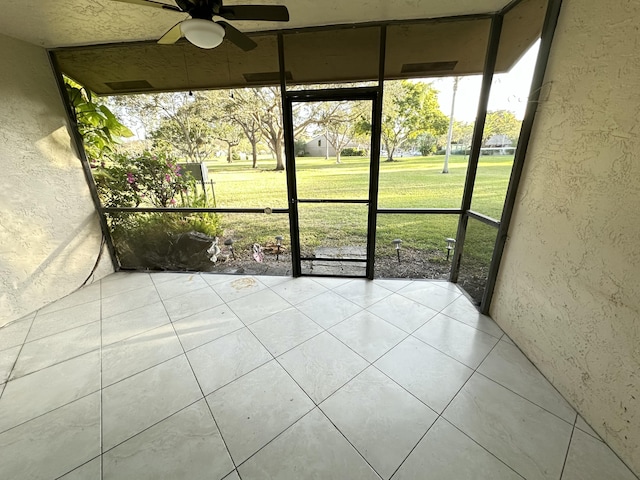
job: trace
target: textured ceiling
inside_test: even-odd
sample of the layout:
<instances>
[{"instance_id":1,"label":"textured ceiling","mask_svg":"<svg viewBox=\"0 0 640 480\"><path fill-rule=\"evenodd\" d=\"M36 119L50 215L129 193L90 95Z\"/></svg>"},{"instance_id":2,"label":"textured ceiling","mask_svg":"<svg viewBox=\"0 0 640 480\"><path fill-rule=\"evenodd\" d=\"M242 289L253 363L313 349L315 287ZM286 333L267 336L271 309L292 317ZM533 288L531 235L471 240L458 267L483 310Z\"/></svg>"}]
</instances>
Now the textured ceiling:
<instances>
[{"instance_id":1,"label":"textured ceiling","mask_svg":"<svg viewBox=\"0 0 640 480\"><path fill-rule=\"evenodd\" d=\"M1 2L0 33L48 48L64 46L87 45L157 39L172 26L187 17L178 13L135 5L128 5L109 0L24 0ZM291 20L286 25L269 22L233 22L241 31L255 31L363 22L431 18L495 12L508 4L508 0L285 0L228 0L224 5L243 4L284 4L289 8ZM166 3L173 3L169 0L161 0Z\"/></svg>"}]
</instances>

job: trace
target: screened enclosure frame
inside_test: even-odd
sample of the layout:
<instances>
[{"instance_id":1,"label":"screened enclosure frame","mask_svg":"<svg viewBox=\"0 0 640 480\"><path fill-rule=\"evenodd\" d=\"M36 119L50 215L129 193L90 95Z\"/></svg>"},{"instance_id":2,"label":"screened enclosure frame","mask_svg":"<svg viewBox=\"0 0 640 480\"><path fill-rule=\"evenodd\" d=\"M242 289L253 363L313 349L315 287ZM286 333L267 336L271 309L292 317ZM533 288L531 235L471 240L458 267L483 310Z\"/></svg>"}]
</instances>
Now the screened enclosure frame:
<instances>
[{"instance_id":1,"label":"screened enclosure frame","mask_svg":"<svg viewBox=\"0 0 640 480\"><path fill-rule=\"evenodd\" d=\"M538 104L552 42L560 11L562 0L547 0L540 45L526 110L515 155L501 217L496 219L475 211L471 207L486 115L504 19L506 15L526 0L514 0L498 13L440 19L410 20L399 22L373 23L350 26L319 27L277 32L278 81L283 109L284 141L285 159L287 163L287 188L288 208L106 208L101 203L74 114L64 86L63 71L56 54L67 49L52 49L48 52L52 68L55 73L60 93L64 102L72 136L99 219L104 239L113 266L116 271L124 269L120 263L107 220L107 215L117 213L223 213L288 215L291 237L292 273L294 277L301 276L301 261L296 187L293 124L291 102L338 99L357 99L361 96L373 104L370 169L366 278L373 279L375 267L376 226L378 215L455 215L459 217L455 248L451 266L450 281L457 284L464 251L468 223L471 218L496 230L496 239L482 299L479 306L482 313L488 313L511 220ZM474 128L463 194L460 208L378 208L378 183L380 163L382 112L382 102L384 95L385 67L387 39L387 26L394 25L455 21L461 19L485 19L491 22L488 43L486 47L481 92ZM350 28L379 28L379 48L377 86L327 90L291 90L287 77L285 43L287 36L298 33Z\"/></svg>"}]
</instances>

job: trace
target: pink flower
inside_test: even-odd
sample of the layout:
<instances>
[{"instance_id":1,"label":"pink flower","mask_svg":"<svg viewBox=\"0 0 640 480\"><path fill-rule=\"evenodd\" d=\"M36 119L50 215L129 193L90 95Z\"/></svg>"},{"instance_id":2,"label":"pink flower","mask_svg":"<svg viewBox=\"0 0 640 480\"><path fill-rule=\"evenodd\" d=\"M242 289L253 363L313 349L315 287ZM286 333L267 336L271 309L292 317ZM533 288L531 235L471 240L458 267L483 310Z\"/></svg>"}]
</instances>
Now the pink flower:
<instances>
[{"instance_id":1,"label":"pink flower","mask_svg":"<svg viewBox=\"0 0 640 480\"><path fill-rule=\"evenodd\" d=\"M166 174L165 177L166 181L169 182L171 181L171 178L169 174Z\"/></svg>"},{"instance_id":2,"label":"pink flower","mask_svg":"<svg viewBox=\"0 0 640 480\"><path fill-rule=\"evenodd\" d=\"M136 180L132 173L128 172L127 175L127 181L130 185L131 184L135 183Z\"/></svg>"},{"instance_id":3,"label":"pink flower","mask_svg":"<svg viewBox=\"0 0 640 480\"><path fill-rule=\"evenodd\" d=\"M176 203L176 201L173 197L170 201L170 204L175 205Z\"/></svg>"}]
</instances>

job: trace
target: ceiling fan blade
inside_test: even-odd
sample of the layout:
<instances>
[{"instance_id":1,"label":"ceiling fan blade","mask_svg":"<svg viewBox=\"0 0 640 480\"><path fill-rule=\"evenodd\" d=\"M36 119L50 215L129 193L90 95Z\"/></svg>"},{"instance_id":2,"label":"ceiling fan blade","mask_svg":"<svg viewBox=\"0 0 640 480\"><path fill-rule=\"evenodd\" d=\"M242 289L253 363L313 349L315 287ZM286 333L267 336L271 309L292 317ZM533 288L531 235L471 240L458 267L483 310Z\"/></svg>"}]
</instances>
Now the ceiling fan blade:
<instances>
[{"instance_id":1,"label":"ceiling fan blade","mask_svg":"<svg viewBox=\"0 0 640 480\"><path fill-rule=\"evenodd\" d=\"M227 7L221 7L217 15L230 20L252 20L275 21L289 21L289 13L286 6L264 5L235 5Z\"/></svg>"},{"instance_id":2,"label":"ceiling fan blade","mask_svg":"<svg viewBox=\"0 0 640 480\"><path fill-rule=\"evenodd\" d=\"M165 45L170 44L175 44L183 35L180 27L181 21L175 25L169 30L159 39L157 43Z\"/></svg>"},{"instance_id":3,"label":"ceiling fan blade","mask_svg":"<svg viewBox=\"0 0 640 480\"><path fill-rule=\"evenodd\" d=\"M183 10L176 6L163 3L151 0L112 0L119 2L146 6L164 9L179 12L183 12Z\"/></svg>"},{"instance_id":4,"label":"ceiling fan blade","mask_svg":"<svg viewBox=\"0 0 640 480\"><path fill-rule=\"evenodd\" d=\"M254 41L234 27L226 22L220 21L219 20L218 24L222 25L225 30L225 38L229 40L240 48L245 51L251 50L257 47L257 45Z\"/></svg>"}]
</instances>

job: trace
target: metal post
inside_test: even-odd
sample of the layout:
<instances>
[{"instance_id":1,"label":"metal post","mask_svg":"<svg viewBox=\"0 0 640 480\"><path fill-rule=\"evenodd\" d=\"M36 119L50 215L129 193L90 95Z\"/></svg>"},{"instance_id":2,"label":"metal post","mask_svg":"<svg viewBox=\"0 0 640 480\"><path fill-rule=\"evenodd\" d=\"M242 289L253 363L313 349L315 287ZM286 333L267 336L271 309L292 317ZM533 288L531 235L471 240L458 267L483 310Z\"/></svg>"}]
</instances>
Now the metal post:
<instances>
[{"instance_id":1,"label":"metal post","mask_svg":"<svg viewBox=\"0 0 640 480\"><path fill-rule=\"evenodd\" d=\"M450 282L457 283L461 258L463 250L468 220L467 212L470 208L478 165L491 87L495 68L503 21L503 15L493 15L491 23L491 27L484 67L482 84L479 101L477 116L474 129L463 197L461 207L462 213L460 217L456 239L456 243L450 277Z\"/></svg>"},{"instance_id":2,"label":"metal post","mask_svg":"<svg viewBox=\"0 0 640 480\"><path fill-rule=\"evenodd\" d=\"M214 184L213 180L210 180L211 190L212 194L213 204L214 208L217 207L217 203L215 193Z\"/></svg>"},{"instance_id":3,"label":"metal post","mask_svg":"<svg viewBox=\"0 0 640 480\"><path fill-rule=\"evenodd\" d=\"M387 31L386 26L380 26L380 49L379 58L378 89L377 96L373 103L372 110L372 120L370 170L368 226L367 251L366 277L372 281L374 277L374 272L378 204L379 176L380 164L381 130L383 107L384 81L386 50L386 37Z\"/></svg>"},{"instance_id":4,"label":"metal post","mask_svg":"<svg viewBox=\"0 0 640 480\"><path fill-rule=\"evenodd\" d=\"M530 90L528 102L515 155L510 179L491 264L489 269L488 278L481 305L481 312L487 314L489 310L506 241L510 223L525 162L528 145L530 140L546 69L561 8L562 0L549 0L541 35L541 41Z\"/></svg>"},{"instance_id":5,"label":"metal post","mask_svg":"<svg viewBox=\"0 0 640 480\"><path fill-rule=\"evenodd\" d=\"M285 152L287 185L289 205L289 217L290 227L291 249L292 273L293 277L299 277L301 273L300 246L298 214L297 195L297 188L295 174L295 154L293 124L292 103L286 96L285 58L284 49L284 41L282 33L278 33L278 48L281 98L283 119Z\"/></svg>"}]
</instances>

